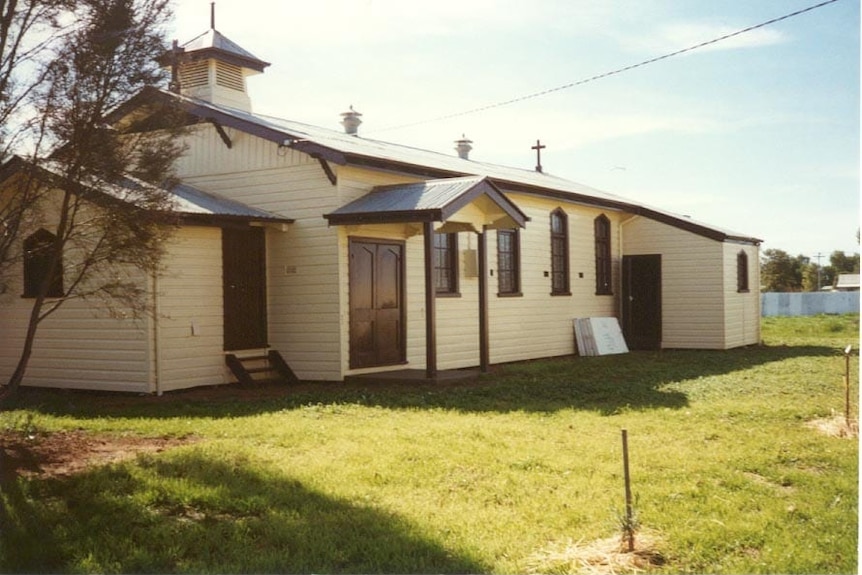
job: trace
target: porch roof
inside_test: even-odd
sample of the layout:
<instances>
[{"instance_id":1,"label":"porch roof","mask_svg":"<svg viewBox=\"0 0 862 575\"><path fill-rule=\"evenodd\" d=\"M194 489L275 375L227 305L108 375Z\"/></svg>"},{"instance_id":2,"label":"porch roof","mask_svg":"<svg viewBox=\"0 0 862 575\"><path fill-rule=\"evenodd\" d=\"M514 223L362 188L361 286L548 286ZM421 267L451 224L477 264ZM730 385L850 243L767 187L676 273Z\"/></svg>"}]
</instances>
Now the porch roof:
<instances>
[{"instance_id":1,"label":"porch roof","mask_svg":"<svg viewBox=\"0 0 862 575\"><path fill-rule=\"evenodd\" d=\"M281 223L293 223L293 219L284 217L274 213L259 209L237 201L212 193L203 191L187 184L178 184L170 189L175 208L179 212L185 217L198 217L208 219L229 219Z\"/></svg>"},{"instance_id":2,"label":"porch roof","mask_svg":"<svg viewBox=\"0 0 862 575\"><path fill-rule=\"evenodd\" d=\"M529 218L486 177L471 176L424 181L407 184L400 184L374 187L370 193L339 208L324 216L331 224L340 225L379 223L445 222L463 208L483 196L488 198L518 227L524 227Z\"/></svg>"}]
</instances>

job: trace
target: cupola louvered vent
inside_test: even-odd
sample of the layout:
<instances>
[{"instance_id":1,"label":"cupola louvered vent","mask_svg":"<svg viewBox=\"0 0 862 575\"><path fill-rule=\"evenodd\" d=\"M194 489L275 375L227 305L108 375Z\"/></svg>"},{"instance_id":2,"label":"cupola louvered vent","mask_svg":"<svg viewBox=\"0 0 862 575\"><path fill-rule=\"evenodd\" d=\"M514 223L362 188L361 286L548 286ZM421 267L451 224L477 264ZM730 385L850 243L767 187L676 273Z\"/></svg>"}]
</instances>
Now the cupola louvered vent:
<instances>
[{"instance_id":1,"label":"cupola louvered vent","mask_svg":"<svg viewBox=\"0 0 862 575\"><path fill-rule=\"evenodd\" d=\"M244 91L244 84L243 80L242 69L238 66L222 62L217 62L216 69L216 81L217 85L239 91Z\"/></svg>"},{"instance_id":2,"label":"cupola louvered vent","mask_svg":"<svg viewBox=\"0 0 862 575\"><path fill-rule=\"evenodd\" d=\"M180 82L183 88L195 88L208 85L208 69L209 65L207 61L202 60L188 63L181 66L180 77Z\"/></svg>"}]
</instances>

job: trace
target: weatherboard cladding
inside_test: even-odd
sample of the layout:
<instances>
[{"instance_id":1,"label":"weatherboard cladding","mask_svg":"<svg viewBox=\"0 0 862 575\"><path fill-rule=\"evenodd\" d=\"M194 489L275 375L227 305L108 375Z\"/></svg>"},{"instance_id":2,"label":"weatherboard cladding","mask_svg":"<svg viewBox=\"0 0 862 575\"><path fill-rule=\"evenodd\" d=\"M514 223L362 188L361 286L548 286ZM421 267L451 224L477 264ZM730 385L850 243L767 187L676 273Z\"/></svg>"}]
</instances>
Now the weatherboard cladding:
<instances>
[{"instance_id":1,"label":"weatherboard cladding","mask_svg":"<svg viewBox=\"0 0 862 575\"><path fill-rule=\"evenodd\" d=\"M659 209L632 202L624 198L546 173L462 159L456 155L449 155L357 136L289 120L252 113L161 90L147 89L139 95L141 99L158 98L176 99L194 116L245 132L308 154L313 157L340 165L355 165L381 170L406 173L432 178L445 178L467 176L486 176L500 189L509 192L517 192L636 214L718 241L734 241L758 245L763 241L754 237L726 230ZM115 113L120 116L140 102L135 98Z\"/></svg>"}]
</instances>

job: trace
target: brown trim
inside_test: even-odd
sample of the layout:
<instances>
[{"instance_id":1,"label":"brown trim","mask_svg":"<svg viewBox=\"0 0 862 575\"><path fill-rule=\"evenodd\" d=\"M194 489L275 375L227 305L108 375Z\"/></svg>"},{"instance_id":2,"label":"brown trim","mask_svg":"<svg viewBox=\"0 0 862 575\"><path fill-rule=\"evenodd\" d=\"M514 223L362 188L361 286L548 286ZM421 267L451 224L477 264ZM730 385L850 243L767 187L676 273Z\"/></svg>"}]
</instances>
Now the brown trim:
<instances>
[{"instance_id":1,"label":"brown trim","mask_svg":"<svg viewBox=\"0 0 862 575\"><path fill-rule=\"evenodd\" d=\"M329 165L326 160L320 157L316 157L323 170L328 179L333 186L337 185L337 177L335 173Z\"/></svg>"},{"instance_id":2,"label":"brown trim","mask_svg":"<svg viewBox=\"0 0 862 575\"><path fill-rule=\"evenodd\" d=\"M426 322L426 379L432 379L436 377L437 371L436 326L436 294L434 277L433 252L434 247L433 242L433 222L428 221L423 223L424 257L425 292Z\"/></svg>"},{"instance_id":3,"label":"brown trim","mask_svg":"<svg viewBox=\"0 0 862 575\"><path fill-rule=\"evenodd\" d=\"M232 142L229 136L225 130L222 126L216 119L210 117L206 119L206 120L213 125L221 139L228 149L232 149Z\"/></svg>"},{"instance_id":4,"label":"brown trim","mask_svg":"<svg viewBox=\"0 0 862 575\"><path fill-rule=\"evenodd\" d=\"M477 241L478 245L477 251L479 284L478 288L479 302L479 335L480 369L481 373L488 373L490 364L489 322L488 293L487 234L487 226L483 226L482 232L478 233Z\"/></svg>"}]
</instances>

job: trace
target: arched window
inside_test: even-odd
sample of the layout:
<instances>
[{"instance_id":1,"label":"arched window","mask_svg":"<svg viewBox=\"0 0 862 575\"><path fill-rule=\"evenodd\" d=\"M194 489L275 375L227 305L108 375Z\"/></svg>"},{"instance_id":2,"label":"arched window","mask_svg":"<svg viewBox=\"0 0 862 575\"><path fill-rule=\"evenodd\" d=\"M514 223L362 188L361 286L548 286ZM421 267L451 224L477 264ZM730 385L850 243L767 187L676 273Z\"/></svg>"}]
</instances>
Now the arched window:
<instances>
[{"instance_id":1,"label":"arched window","mask_svg":"<svg viewBox=\"0 0 862 575\"><path fill-rule=\"evenodd\" d=\"M55 246L56 236L45 229L40 229L28 237L24 241L24 297L32 298L37 296L44 281L50 270L52 255ZM62 255L53 270L46 297L60 297L64 295L63 284L63 274Z\"/></svg>"},{"instance_id":2,"label":"arched window","mask_svg":"<svg viewBox=\"0 0 862 575\"><path fill-rule=\"evenodd\" d=\"M741 250L737 255L737 292L749 292L748 256L745 251Z\"/></svg>"},{"instance_id":3,"label":"arched window","mask_svg":"<svg viewBox=\"0 0 862 575\"><path fill-rule=\"evenodd\" d=\"M551 257L551 295L570 295L569 272L569 256L568 219L564 211L558 208L550 214L550 235L551 241L550 245Z\"/></svg>"},{"instance_id":4,"label":"arched window","mask_svg":"<svg viewBox=\"0 0 862 575\"><path fill-rule=\"evenodd\" d=\"M596 280L596 295L612 295L612 277L611 254L611 227L610 220L604 215L600 215L594 221L595 266Z\"/></svg>"}]
</instances>

